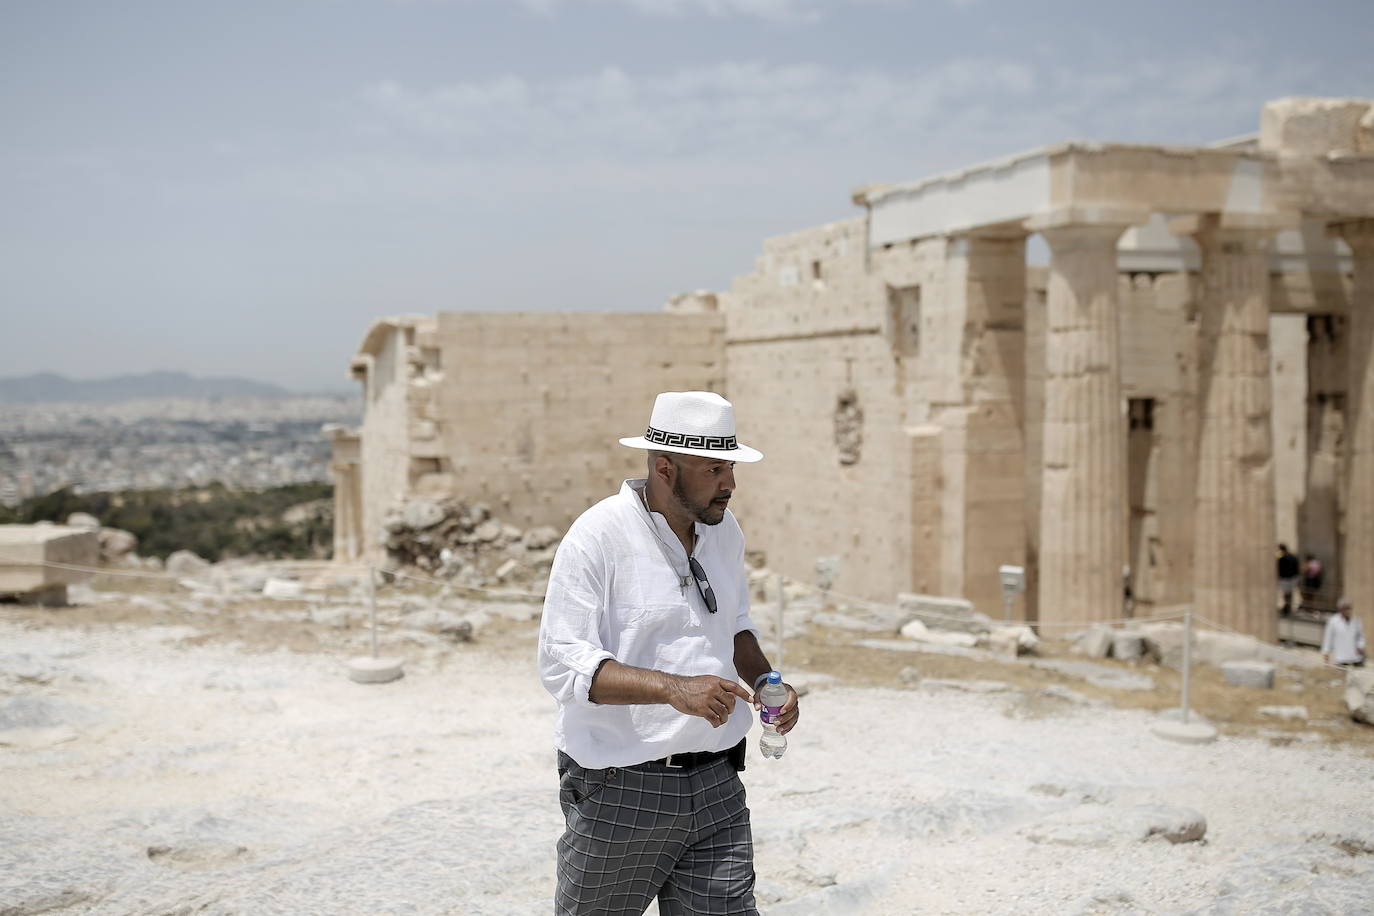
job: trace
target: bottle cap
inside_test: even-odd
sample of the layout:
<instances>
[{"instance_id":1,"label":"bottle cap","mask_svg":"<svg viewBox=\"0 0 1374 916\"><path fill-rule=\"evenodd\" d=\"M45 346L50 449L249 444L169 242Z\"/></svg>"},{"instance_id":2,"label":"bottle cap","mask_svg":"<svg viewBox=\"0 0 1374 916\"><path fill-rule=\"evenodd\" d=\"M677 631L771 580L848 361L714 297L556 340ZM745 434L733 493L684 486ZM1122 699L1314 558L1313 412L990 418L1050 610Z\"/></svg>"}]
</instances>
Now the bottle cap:
<instances>
[{"instance_id":1,"label":"bottle cap","mask_svg":"<svg viewBox=\"0 0 1374 916\"><path fill-rule=\"evenodd\" d=\"M777 671L769 671L767 683L771 685L776 685L781 683L781 674Z\"/></svg>"}]
</instances>

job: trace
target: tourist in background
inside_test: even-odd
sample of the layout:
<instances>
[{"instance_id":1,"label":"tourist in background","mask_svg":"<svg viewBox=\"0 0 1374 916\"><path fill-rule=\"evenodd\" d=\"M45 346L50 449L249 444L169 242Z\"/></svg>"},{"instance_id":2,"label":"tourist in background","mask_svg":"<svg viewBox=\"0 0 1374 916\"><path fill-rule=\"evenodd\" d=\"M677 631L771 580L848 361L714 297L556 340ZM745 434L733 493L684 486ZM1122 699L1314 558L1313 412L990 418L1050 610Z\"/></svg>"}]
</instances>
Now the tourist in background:
<instances>
[{"instance_id":1,"label":"tourist in background","mask_svg":"<svg viewBox=\"0 0 1374 916\"><path fill-rule=\"evenodd\" d=\"M1322 586L1324 571L1322 562L1312 553L1306 553L1302 567L1302 580L1301 584L1302 600L1304 605L1309 604L1320 591Z\"/></svg>"},{"instance_id":2,"label":"tourist in background","mask_svg":"<svg viewBox=\"0 0 1374 916\"><path fill-rule=\"evenodd\" d=\"M1327 620L1322 643L1323 660L1330 664L1345 666L1362 666L1365 658L1366 641L1361 621L1352 614L1352 601L1348 598L1342 597L1337 604L1337 612Z\"/></svg>"},{"instance_id":3,"label":"tourist in background","mask_svg":"<svg viewBox=\"0 0 1374 916\"><path fill-rule=\"evenodd\" d=\"M1281 614L1285 616L1291 613L1293 593L1298 584L1300 575L1300 566L1298 557L1289 551L1286 544L1280 542L1278 546L1277 565L1277 577L1282 599Z\"/></svg>"}]
</instances>

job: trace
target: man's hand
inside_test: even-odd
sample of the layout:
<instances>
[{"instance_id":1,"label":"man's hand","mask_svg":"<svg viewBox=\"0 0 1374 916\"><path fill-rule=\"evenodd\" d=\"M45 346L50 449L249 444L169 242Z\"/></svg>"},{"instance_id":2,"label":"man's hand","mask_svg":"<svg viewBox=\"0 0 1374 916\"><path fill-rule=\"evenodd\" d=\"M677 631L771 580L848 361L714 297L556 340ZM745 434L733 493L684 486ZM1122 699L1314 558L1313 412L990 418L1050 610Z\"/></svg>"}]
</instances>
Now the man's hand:
<instances>
[{"instance_id":1,"label":"man's hand","mask_svg":"<svg viewBox=\"0 0 1374 916\"><path fill-rule=\"evenodd\" d=\"M668 701L673 708L685 714L704 718L714 727L720 727L728 720L737 698L750 702L753 698L746 689L736 682L711 675L692 676L674 676L669 687Z\"/></svg>"},{"instance_id":2,"label":"man's hand","mask_svg":"<svg viewBox=\"0 0 1374 916\"><path fill-rule=\"evenodd\" d=\"M798 695L792 686L784 682L782 686L786 687L788 692L787 700L781 708L776 726L779 733L785 735L793 729L799 717ZM763 706L756 693L753 703L755 709L760 710Z\"/></svg>"}]
</instances>

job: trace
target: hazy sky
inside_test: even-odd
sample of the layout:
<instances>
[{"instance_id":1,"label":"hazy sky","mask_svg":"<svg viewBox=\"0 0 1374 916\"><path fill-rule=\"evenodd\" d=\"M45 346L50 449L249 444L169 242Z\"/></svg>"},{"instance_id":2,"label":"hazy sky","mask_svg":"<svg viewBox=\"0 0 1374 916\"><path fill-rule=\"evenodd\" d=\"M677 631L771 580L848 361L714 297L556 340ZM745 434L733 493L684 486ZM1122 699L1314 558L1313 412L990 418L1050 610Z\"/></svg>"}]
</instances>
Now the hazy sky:
<instances>
[{"instance_id":1,"label":"hazy sky","mask_svg":"<svg viewBox=\"0 0 1374 916\"><path fill-rule=\"evenodd\" d=\"M1262 101L1285 95L1374 95L1374 5L1368 0L1316 2L940 0L134 0L0 0L0 376L50 369L82 378L157 368L258 377L298 388L345 387L345 368L370 321L379 315L452 309L656 310L672 292L725 287L750 268L765 237L856 214L848 192L863 183L912 179L1067 138L1195 144L1256 130Z\"/></svg>"}]
</instances>

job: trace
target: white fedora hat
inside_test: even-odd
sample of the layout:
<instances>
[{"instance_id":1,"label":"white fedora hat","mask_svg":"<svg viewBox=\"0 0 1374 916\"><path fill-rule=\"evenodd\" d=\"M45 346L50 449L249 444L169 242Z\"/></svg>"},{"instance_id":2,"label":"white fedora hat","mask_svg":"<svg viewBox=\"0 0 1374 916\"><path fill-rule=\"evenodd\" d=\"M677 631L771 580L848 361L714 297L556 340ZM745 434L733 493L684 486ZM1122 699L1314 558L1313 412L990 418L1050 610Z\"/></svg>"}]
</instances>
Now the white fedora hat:
<instances>
[{"instance_id":1,"label":"white fedora hat","mask_svg":"<svg viewBox=\"0 0 1374 916\"><path fill-rule=\"evenodd\" d=\"M640 449L664 451L741 462L756 462L763 458L762 452L736 442L733 405L718 394L701 391L659 393L655 400L648 428L643 436L618 439L622 445Z\"/></svg>"}]
</instances>

